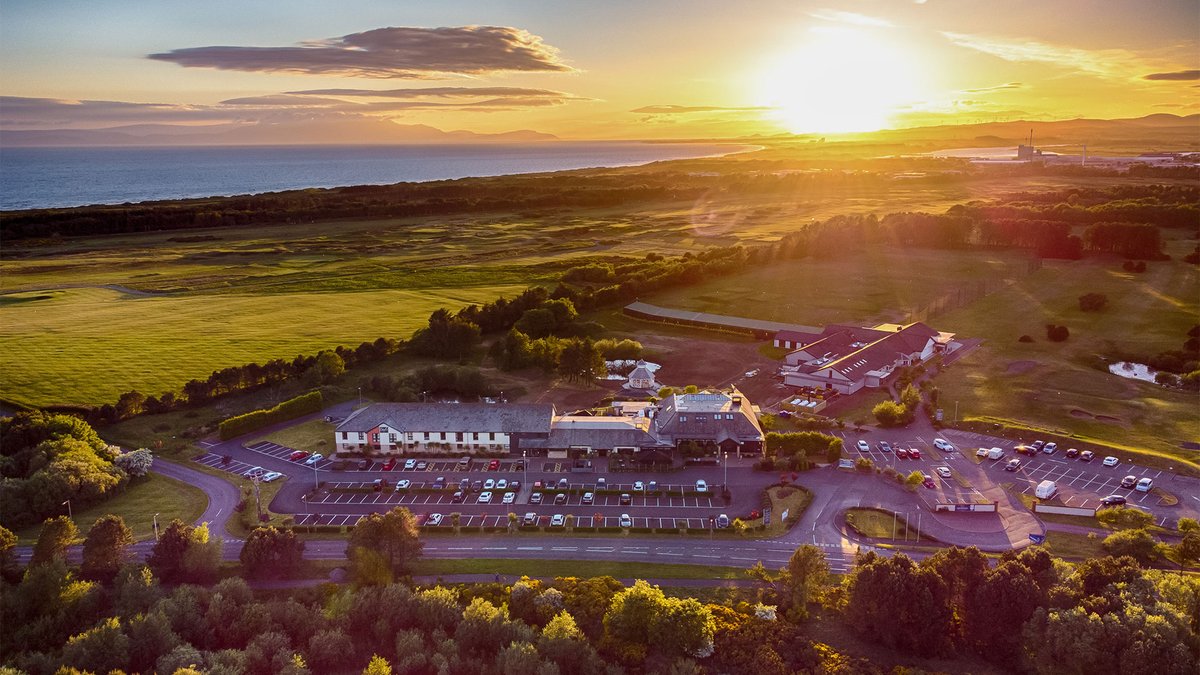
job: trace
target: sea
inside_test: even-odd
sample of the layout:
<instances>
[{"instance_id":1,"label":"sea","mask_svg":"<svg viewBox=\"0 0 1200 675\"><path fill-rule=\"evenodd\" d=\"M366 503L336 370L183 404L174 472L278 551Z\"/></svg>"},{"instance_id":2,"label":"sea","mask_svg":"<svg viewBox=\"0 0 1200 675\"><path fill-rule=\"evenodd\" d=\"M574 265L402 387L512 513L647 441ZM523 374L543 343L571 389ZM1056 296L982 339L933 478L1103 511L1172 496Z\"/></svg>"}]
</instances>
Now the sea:
<instances>
[{"instance_id":1,"label":"sea","mask_svg":"<svg viewBox=\"0 0 1200 675\"><path fill-rule=\"evenodd\" d=\"M111 147L66 148L54 147L0 147L0 211L252 194L297 189L425 181L645 164L657 161L724 155L753 148L730 144L623 142L543 142L528 144L496 144L329 146Z\"/></svg>"}]
</instances>

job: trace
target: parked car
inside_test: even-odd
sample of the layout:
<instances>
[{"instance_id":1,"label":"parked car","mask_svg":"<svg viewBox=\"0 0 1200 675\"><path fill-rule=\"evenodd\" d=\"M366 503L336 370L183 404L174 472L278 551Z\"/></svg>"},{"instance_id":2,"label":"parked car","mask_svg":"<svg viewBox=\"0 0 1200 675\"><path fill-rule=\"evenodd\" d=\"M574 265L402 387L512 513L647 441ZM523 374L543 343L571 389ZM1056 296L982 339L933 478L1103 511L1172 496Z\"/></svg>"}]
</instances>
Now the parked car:
<instances>
[{"instance_id":1,"label":"parked car","mask_svg":"<svg viewBox=\"0 0 1200 675\"><path fill-rule=\"evenodd\" d=\"M488 470L494 471L499 469L500 463L499 459L492 459L488 465Z\"/></svg>"},{"instance_id":2,"label":"parked car","mask_svg":"<svg viewBox=\"0 0 1200 675\"><path fill-rule=\"evenodd\" d=\"M1004 452L1002 448L998 447L994 447L987 450L987 457L993 461L1002 459L1004 456Z\"/></svg>"},{"instance_id":3,"label":"parked car","mask_svg":"<svg viewBox=\"0 0 1200 675\"><path fill-rule=\"evenodd\" d=\"M869 444L864 440L859 440L856 445L858 450L861 452L868 452L870 449Z\"/></svg>"},{"instance_id":4,"label":"parked car","mask_svg":"<svg viewBox=\"0 0 1200 675\"><path fill-rule=\"evenodd\" d=\"M879 441L877 446L881 452L891 452L892 449L890 444L886 441Z\"/></svg>"},{"instance_id":5,"label":"parked car","mask_svg":"<svg viewBox=\"0 0 1200 675\"><path fill-rule=\"evenodd\" d=\"M428 466L427 462L423 461L418 461L415 467L417 471L425 471Z\"/></svg>"},{"instance_id":6,"label":"parked car","mask_svg":"<svg viewBox=\"0 0 1200 675\"><path fill-rule=\"evenodd\" d=\"M1149 492L1152 488L1152 479L1148 477L1144 477L1137 481L1135 488L1136 490L1142 492Z\"/></svg>"},{"instance_id":7,"label":"parked car","mask_svg":"<svg viewBox=\"0 0 1200 675\"><path fill-rule=\"evenodd\" d=\"M1017 454L1030 455L1036 454L1036 450L1035 450L1030 446L1022 444L1018 444L1014 449Z\"/></svg>"},{"instance_id":8,"label":"parked car","mask_svg":"<svg viewBox=\"0 0 1200 675\"><path fill-rule=\"evenodd\" d=\"M557 489L567 489L569 486L569 481L565 478L561 478L557 483Z\"/></svg>"},{"instance_id":9,"label":"parked car","mask_svg":"<svg viewBox=\"0 0 1200 675\"><path fill-rule=\"evenodd\" d=\"M1101 505L1108 506L1123 505L1127 503L1127 497L1120 495L1111 495L1103 498L1101 501Z\"/></svg>"},{"instance_id":10,"label":"parked car","mask_svg":"<svg viewBox=\"0 0 1200 675\"><path fill-rule=\"evenodd\" d=\"M271 471L266 473L262 475L261 480L264 482L271 482L278 479L282 477L283 473Z\"/></svg>"},{"instance_id":11,"label":"parked car","mask_svg":"<svg viewBox=\"0 0 1200 675\"><path fill-rule=\"evenodd\" d=\"M716 524L717 528L726 528L730 526L730 518L725 514L720 514L716 519Z\"/></svg>"},{"instance_id":12,"label":"parked car","mask_svg":"<svg viewBox=\"0 0 1200 675\"><path fill-rule=\"evenodd\" d=\"M977 457L987 457L989 450L990 449L981 447L982 448L977 449L976 454Z\"/></svg>"},{"instance_id":13,"label":"parked car","mask_svg":"<svg viewBox=\"0 0 1200 675\"><path fill-rule=\"evenodd\" d=\"M633 487L634 491L641 492L645 492L645 486L643 481L635 481Z\"/></svg>"},{"instance_id":14,"label":"parked car","mask_svg":"<svg viewBox=\"0 0 1200 675\"><path fill-rule=\"evenodd\" d=\"M1103 462L1103 466L1108 467L1113 467L1119 465L1119 459L1114 456L1106 456Z\"/></svg>"},{"instance_id":15,"label":"parked car","mask_svg":"<svg viewBox=\"0 0 1200 675\"><path fill-rule=\"evenodd\" d=\"M396 488L397 491L410 489L411 485L411 481L407 479L403 479L396 482Z\"/></svg>"},{"instance_id":16,"label":"parked car","mask_svg":"<svg viewBox=\"0 0 1200 675\"><path fill-rule=\"evenodd\" d=\"M543 497L542 492L535 492L530 495L529 503L533 505L537 505L542 503Z\"/></svg>"},{"instance_id":17,"label":"parked car","mask_svg":"<svg viewBox=\"0 0 1200 675\"><path fill-rule=\"evenodd\" d=\"M489 479L484 480L483 487L484 490L491 490L496 487L496 483L494 479Z\"/></svg>"},{"instance_id":18,"label":"parked car","mask_svg":"<svg viewBox=\"0 0 1200 675\"><path fill-rule=\"evenodd\" d=\"M551 518L550 525L553 527L563 527L565 524L565 516L562 514L554 514Z\"/></svg>"},{"instance_id":19,"label":"parked car","mask_svg":"<svg viewBox=\"0 0 1200 675\"><path fill-rule=\"evenodd\" d=\"M370 469L373 463L371 459L367 458L363 458L358 464L360 470L365 471Z\"/></svg>"},{"instance_id":20,"label":"parked car","mask_svg":"<svg viewBox=\"0 0 1200 675\"><path fill-rule=\"evenodd\" d=\"M708 491L708 487L706 481L702 480L697 480L695 484L695 491L699 493L705 493Z\"/></svg>"},{"instance_id":21,"label":"parked car","mask_svg":"<svg viewBox=\"0 0 1200 675\"><path fill-rule=\"evenodd\" d=\"M512 492L506 492L502 499L502 504L514 504L516 495Z\"/></svg>"},{"instance_id":22,"label":"parked car","mask_svg":"<svg viewBox=\"0 0 1200 675\"><path fill-rule=\"evenodd\" d=\"M536 480L538 481L535 481L532 487L535 490L539 490L543 489L544 485L542 481L540 480Z\"/></svg>"},{"instance_id":23,"label":"parked car","mask_svg":"<svg viewBox=\"0 0 1200 675\"><path fill-rule=\"evenodd\" d=\"M1021 463L1020 458L1012 458L1005 466L1005 471L1015 472L1020 467Z\"/></svg>"},{"instance_id":24,"label":"parked car","mask_svg":"<svg viewBox=\"0 0 1200 675\"><path fill-rule=\"evenodd\" d=\"M1057 449L1057 443L1053 442L1049 442L1044 445L1041 451L1046 454L1054 454Z\"/></svg>"},{"instance_id":25,"label":"parked car","mask_svg":"<svg viewBox=\"0 0 1200 675\"><path fill-rule=\"evenodd\" d=\"M409 459L405 461L403 466L403 470L408 470L410 471L415 469L416 463L416 459Z\"/></svg>"},{"instance_id":26,"label":"parked car","mask_svg":"<svg viewBox=\"0 0 1200 675\"><path fill-rule=\"evenodd\" d=\"M596 486L598 490L602 490L607 489L607 482L605 477L601 477L597 479Z\"/></svg>"},{"instance_id":27,"label":"parked car","mask_svg":"<svg viewBox=\"0 0 1200 675\"><path fill-rule=\"evenodd\" d=\"M459 490L468 490L470 487L470 479L464 478L459 481L458 486Z\"/></svg>"},{"instance_id":28,"label":"parked car","mask_svg":"<svg viewBox=\"0 0 1200 675\"><path fill-rule=\"evenodd\" d=\"M1030 445L1034 451L1041 451L1046 442L1040 440L1036 440Z\"/></svg>"},{"instance_id":29,"label":"parked car","mask_svg":"<svg viewBox=\"0 0 1200 675\"><path fill-rule=\"evenodd\" d=\"M458 464L458 469L463 470L469 468L471 461L470 457L464 456L459 459Z\"/></svg>"},{"instance_id":30,"label":"parked car","mask_svg":"<svg viewBox=\"0 0 1200 675\"><path fill-rule=\"evenodd\" d=\"M647 486L647 491L652 492L656 492L658 489L658 485L657 481L650 481Z\"/></svg>"},{"instance_id":31,"label":"parked car","mask_svg":"<svg viewBox=\"0 0 1200 675\"><path fill-rule=\"evenodd\" d=\"M443 519L442 514L438 513L434 513L429 515L427 519L425 524L432 526L436 526L440 525Z\"/></svg>"},{"instance_id":32,"label":"parked car","mask_svg":"<svg viewBox=\"0 0 1200 675\"><path fill-rule=\"evenodd\" d=\"M492 493L488 491L485 491L480 493L477 499L477 503L482 504L490 504L492 499Z\"/></svg>"},{"instance_id":33,"label":"parked car","mask_svg":"<svg viewBox=\"0 0 1200 675\"><path fill-rule=\"evenodd\" d=\"M509 482L509 489L513 491L519 491L522 483L518 480L513 480Z\"/></svg>"},{"instance_id":34,"label":"parked car","mask_svg":"<svg viewBox=\"0 0 1200 675\"><path fill-rule=\"evenodd\" d=\"M506 490L508 486L508 480L502 478L497 480L496 485L496 490Z\"/></svg>"},{"instance_id":35,"label":"parked car","mask_svg":"<svg viewBox=\"0 0 1200 675\"><path fill-rule=\"evenodd\" d=\"M307 452L298 450L293 452L289 456L289 461L298 461L307 457L310 454Z\"/></svg>"},{"instance_id":36,"label":"parked car","mask_svg":"<svg viewBox=\"0 0 1200 675\"><path fill-rule=\"evenodd\" d=\"M1065 456L1068 458L1078 458L1080 454L1079 450L1075 448L1071 448L1066 451Z\"/></svg>"},{"instance_id":37,"label":"parked car","mask_svg":"<svg viewBox=\"0 0 1200 675\"><path fill-rule=\"evenodd\" d=\"M619 518L619 526L625 528L629 528L633 526L633 521L629 514L621 514Z\"/></svg>"},{"instance_id":38,"label":"parked car","mask_svg":"<svg viewBox=\"0 0 1200 675\"><path fill-rule=\"evenodd\" d=\"M1079 457L1080 461L1085 462L1089 462L1093 460L1095 456L1094 452L1090 450L1086 450L1081 452Z\"/></svg>"},{"instance_id":39,"label":"parked car","mask_svg":"<svg viewBox=\"0 0 1200 675\"><path fill-rule=\"evenodd\" d=\"M446 482L445 477L439 476L434 480L432 487L435 489L441 489L445 488Z\"/></svg>"},{"instance_id":40,"label":"parked car","mask_svg":"<svg viewBox=\"0 0 1200 675\"><path fill-rule=\"evenodd\" d=\"M381 468L384 471L392 471L394 468L397 460L394 458L390 458L385 461Z\"/></svg>"},{"instance_id":41,"label":"parked car","mask_svg":"<svg viewBox=\"0 0 1200 675\"><path fill-rule=\"evenodd\" d=\"M918 448L912 447L914 448L910 448L908 452L911 459L915 459L917 460L921 459L921 452Z\"/></svg>"},{"instance_id":42,"label":"parked car","mask_svg":"<svg viewBox=\"0 0 1200 675\"><path fill-rule=\"evenodd\" d=\"M582 504L589 505L593 504L594 500L594 494L591 492L585 492L582 498Z\"/></svg>"},{"instance_id":43,"label":"parked car","mask_svg":"<svg viewBox=\"0 0 1200 675\"><path fill-rule=\"evenodd\" d=\"M373 480L373 490L377 492L381 491L389 485L386 479L381 478Z\"/></svg>"},{"instance_id":44,"label":"parked car","mask_svg":"<svg viewBox=\"0 0 1200 675\"><path fill-rule=\"evenodd\" d=\"M536 513L530 512L526 512L521 523L526 526L531 526L537 524L538 517Z\"/></svg>"},{"instance_id":45,"label":"parked car","mask_svg":"<svg viewBox=\"0 0 1200 675\"><path fill-rule=\"evenodd\" d=\"M321 453L314 453L308 457L304 464L311 466L316 464L325 458Z\"/></svg>"},{"instance_id":46,"label":"parked car","mask_svg":"<svg viewBox=\"0 0 1200 675\"><path fill-rule=\"evenodd\" d=\"M472 484L471 489L474 491L479 491L483 489L483 480L475 480Z\"/></svg>"},{"instance_id":47,"label":"parked car","mask_svg":"<svg viewBox=\"0 0 1200 675\"><path fill-rule=\"evenodd\" d=\"M525 467L525 463L524 460L517 460L513 466L513 471L523 471Z\"/></svg>"},{"instance_id":48,"label":"parked car","mask_svg":"<svg viewBox=\"0 0 1200 675\"><path fill-rule=\"evenodd\" d=\"M938 475L944 478L948 478L952 477L952 473L949 467L943 466L938 466L935 470Z\"/></svg>"},{"instance_id":49,"label":"parked car","mask_svg":"<svg viewBox=\"0 0 1200 675\"><path fill-rule=\"evenodd\" d=\"M904 447L896 446L895 450L895 454L898 459L907 459L909 456L908 452Z\"/></svg>"},{"instance_id":50,"label":"parked car","mask_svg":"<svg viewBox=\"0 0 1200 675\"><path fill-rule=\"evenodd\" d=\"M934 446L938 449L943 451L950 452L954 451L954 446L949 442L944 439L940 438L935 438L934 442Z\"/></svg>"},{"instance_id":51,"label":"parked car","mask_svg":"<svg viewBox=\"0 0 1200 675\"><path fill-rule=\"evenodd\" d=\"M564 493L559 493L555 495L554 502L557 505L562 505L567 503L568 496Z\"/></svg>"},{"instance_id":52,"label":"parked car","mask_svg":"<svg viewBox=\"0 0 1200 675\"><path fill-rule=\"evenodd\" d=\"M461 490L456 492L452 495L451 502L454 503L463 503L465 500L465 493Z\"/></svg>"},{"instance_id":53,"label":"parked car","mask_svg":"<svg viewBox=\"0 0 1200 675\"><path fill-rule=\"evenodd\" d=\"M1127 475L1122 479L1120 484L1122 488L1133 488L1137 481L1136 477L1132 475Z\"/></svg>"},{"instance_id":54,"label":"parked car","mask_svg":"<svg viewBox=\"0 0 1200 675\"><path fill-rule=\"evenodd\" d=\"M619 504L624 506L625 505L631 505L631 495L627 493L621 493L619 500Z\"/></svg>"},{"instance_id":55,"label":"parked car","mask_svg":"<svg viewBox=\"0 0 1200 675\"><path fill-rule=\"evenodd\" d=\"M256 478L262 476L266 471L263 467L255 466L248 470L242 475L247 478Z\"/></svg>"},{"instance_id":56,"label":"parked car","mask_svg":"<svg viewBox=\"0 0 1200 675\"><path fill-rule=\"evenodd\" d=\"M923 479L922 483L924 487L931 489L936 489L936 484L932 477L928 474L922 474Z\"/></svg>"}]
</instances>

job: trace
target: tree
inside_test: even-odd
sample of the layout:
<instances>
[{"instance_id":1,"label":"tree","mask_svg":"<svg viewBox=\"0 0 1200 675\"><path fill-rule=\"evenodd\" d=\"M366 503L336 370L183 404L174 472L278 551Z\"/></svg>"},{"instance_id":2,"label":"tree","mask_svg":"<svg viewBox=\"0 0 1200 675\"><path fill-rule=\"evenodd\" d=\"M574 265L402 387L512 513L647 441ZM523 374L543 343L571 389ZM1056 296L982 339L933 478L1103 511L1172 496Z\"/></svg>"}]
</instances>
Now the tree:
<instances>
[{"instance_id":1,"label":"tree","mask_svg":"<svg viewBox=\"0 0 1200 675\"><path fill-rule=\"evenodd\" d=\"M347 555L353 565L362 557L362 551L373 551L381 557L392 571L399 574L407 572L409 565L420 555L423 545L419 538L419 530L414 516L407 508L397 507L384 514L374 513L360 520L350 535Z\"/></svg>"},{"instance_id":2,"label":"tree","mask_svg":"<svg viewBox=\"0 0 1200 675\"><path fill-rule=\"evenodd\" d=\"M1079 297L1078 300L1080 310L1085 312L1094 311L1101 311L1107 303L1107 296L1099 293L1088 293Z\"/></svg>"},{"instance_id":3,"label":"tree","mask_svg":"<svg viewBox=\"0 0 1200 675\"><path fill-rule=\"evenodd\" d=\"M872 412L879 424L884 427L888 427L904 425L911 421L912 417L912 411L900 404L890 400L888 401L882 401L873 408Z\"/></svg>"},{"instance_id":4,"label":"tree","mask_svg":"<svg viewBox=\"0 0 1200 675\"><path fill-rule=\"evenodd\" d=\"M363 671L363 675L392 675L392 669L390 663L384 658L376 654L372 656L368 665Z\"/></svg>"},{"instance_id":5,"label":"tree","mask_svg":"<svg viewBox=\"0 0 1200 675\"><path fill-rule=\"evenodd\" d=\"M441 308L431 314L427 327L417 330L410 341L409 348L416 353L431 356L460 358L469 354L479 342L481 334L479 326L467 320L451 315L447 309Z\"/></svg>"},{"instance_id":6,"label":"tree","mask_svg":"<svg viewBox=\"0 0 1200 675\"><path fill-rule=\"evenodd\" d=\"M169 619L159 610L148 614L122 614L134 617L128 621L127 630L129 637L129 667L131 672L152 672L159 657L169 653L181 644L181 639L171 628Z\"/></svg>"},{"instance_id":7,"label":"tree","mask_svg":"<svg viewBox=\"0 0 1200 675\"><path fill-rule=\"evenodd\" d=\"M315 383L326 384L331 382L342 375L346 371L346 366L342 357L333 351L326 350L318 353L316 358L309 370L310 376Z\"/></svg>"},{"instance_id":8,"label":"tree","mask_svg":"<svg viewBox=\"0 0 1200 675\"><path fill-rule=\"evenodd\" d=\"M169 524L155 544L146 562L157 577L167 582L182 582L203 583L215 577L223 545L221 539L210 539L207 522L193 528L176 518Z\"/></svg>"},{"instance_id":9,"label":"tree","mask_svg":"<svg viewBox=\"0 0 1200 675\"><path fill-rule=\"evenodd\" d=\"M19 576L19 568L15 556L15 549L18 539L14 533L0 525L0 578L15 583Z\"/></svg>"},{"instance_id":10,"label":"tree","mask_svg":"<svg viewBox=\"0 0 1200 675\"><path fill-rule=\"evenodd\" d=\"M606 366L603 357L590 339L571 339L566 342L559 360L559 372L571 381L590 381L606 373Z\"/></svg>"},{"instance_id":11,"label":"tree","mask_svg":"<svg viewBox=\"0 0 1200 675\"><path fill-rule=\"evenodd\" d=\"M119 515L108 514L102 517L93 524L84 542L81 573L84 577L106 582L111 581L116 575L124 561L126 548L134 543L133 532Z\"/></svg>"},{"instance_id":12,"label":"tree","mask_svg":"<svg viewBox=\"0 0 1200 675\"><path fill-rule=\"evenodd\" d=\"M351 640L339 629L318 630L309 641L307 654L310 665L318 672L334 672L342 670L348 656L354 653L354 646Z\"/></svg>"},{"instance_id":13,"label":"tree","mask_svg":"<svg viewBox=\"0 0 1200 675\"><path fill-rule=\"evenodd\" d=\"M536 647L528 642L513 642L507 647L502 649L497 653L495 661L496 671L502 675L525 675L537 673L543 662Z\"/></svg>"},{"instance_id":14,"label":"tree","mask_svg":"<svg viewBox=\"0 0 1200 675\"><path fill-rule=\"evenodd\" d=\"M901 402L907 410L912 411L916 409L921 404L921 395L919 390L913 384L908 384L901 393Z\"/></svg>"},{"instance_id":15,"label":"tree","mask_svg":"<svg viewBox=\"0 0 1200 675\"><path fill-rule=\"evenodd\" d=\"M973 589L966 588L966 602L962 607L963 635L979 654L994 662L1013 669L1020 664L1023 642L1021 631L998 628L1023 626L1046 599L1035 580L1031 578L1026 567L1015 560L1003 561L993 570L987 572L983 582Z\"/></svg>"},{"instance_id":16,"label":"tree","mask_svg":"<svg viewBox=\"0 0 1200 675\"><path fill-rule=\"evenodd\" d=\"M949 593L946 584L934 570L919 567L902 552L886 559L871 552L860 556L846 586L847 601L845 615L847 625L868 639L874 639L901 651L927 655L941 652L949 645L952 615L948 601ZM898 631L895 626L908 626L906 630Z\"/></svg>"},{"instance_id":17,"label":"tree","mask_svg":"<svg viewBox=\"0 0 1200 675\"><path fill-rule=\"evenodd\" d=\"M1200 529L1196 528L1192 528L1185 531L1184 535L1179 543L1172 548L1172 553L1179 564L1181 571L1186 565L1191 564L1193 565L1200 561Z\"/></svg>"},{"instance_id":18,"label":"tree","mask_svg":"<svg viewBox=\"0 0 1200 675\"><path fill-rule=\"evenodd\" d=\"M114 670L122 670L128 667L129 659L129 639L121 629L119 620L115 618L107 618L95 627L69 639L63 649L63 661L81 670L99 673L107 673Z\"/></svg>"},{"instance_id":19,"label":"tree","mask_svg":"<svg viewBox=\"0 0 1200 675\"><path fill-rule=\"evenodd\" d=\"M1150 513L1137 508L1123 508L1108 508L1099 510L1095 517L1104 526L1119 530L1130 529L1141 529L1154 525L1154 516Z\"/></svg>"},{"instance_id":20,"label":"tree","mask_svg":"<svg viewBox=\"0 0 1200 675\"><path fill-rule=\"evenodd\" d=\"M67 548L78 539L79 533L75 523L66 516L58 516L44 521L38 538L35 544L30 561L30 565L42 564L56 560L65 560Z\"/></svg>"},{"instance_id":21,"label":"tree","mask_svg":"<svg viewBox=\"0 0 1200 675\"><path fill-rule=\"evenodd\" d=\"M1065 342L1069 337L1069 329L1064 325L1047 324L1046 329L1046 333L1047 339L1053 342Z\"/></svg>"},{"instance_id":22,"label":"tree","mask_svg":"<svg viewBox=\"0 0 1200 675\"><path fill-rule=\"evenodd\" d=\"M602 672L603 664L595 650L588 642L583 632L579 629L570 613L562 610L550 620L542 631L537 644L539 652L549 661L557 665L561 673L592 675Z\"/></svg>"},{"instance_id":23,"label":"tree","mask_svg":"<svg viewBox=\"0 0 1200 675\"><path fill-rule=\"evenodd\" d=\"M654 617L650 629L650 643L659 651L667 655L685 655L697 657L706 657L712 654L715 622L711 613L704 605L692 598L683 599L671 598L665 600L661 608Z\"/></svg>"},{"instance_id":24,"label":"tree","mask_svg":"<svg viewBox=\"0 0 1200 675\"><path fill-rule=\"evenodd\" d=\"M1160 555L1160 543L1145 529L1123 529L1110 535L1103 540L1102 545L1109 554L1115 556L1129 556L1144 565L1148 565Z\"/></svg>"},{"instance_id":25,"label":"tree","mask_svg":"<svg viewBox=\"0 0 1200 675\"><path fill-rule=\"evenodd\" d=\"M273 527L260 527L252 531L242 548L240 555L240 560L247 574L252 577L280 576L287 577L296 572L303 563L304 542L296 537L292 530L279 530Z\"/></svg>"},{"instance_id":26,"label":"tree","mask_svg":"<svg viewBox=\"0 0 1200 675\"><path fill-rule=\"evenodd\" d=\"M790 592L790 605L789 614L795 621L802 621L808 618L808 603L819 600L828 581L829 565L822 550L812 545L805 545L798 548L791 556L786 566L782 569L781 582Z\"/></svg>"},{"instance_id":27,"label":"tree","mask_svg":"<svg viewBox=\"0 0 1200 675\"><path fill-rule=\"evenodd\" d=\"M645 645L649 637L651 627L666 603L666 599L662 591L656 586L652 586L643 580L637 580L634 585L619 592L613 597L603 621L605 632L610 638L619 642L638 645Z\"/></svg>"},{"instance_id":28,"label":"tree","mask_svg":"<svg viewBox=\"0 0 1200 675\"><path fill-rule=\"evenodd\" d=\"M153 453L149 450L141 447L140 449L118 455L114 461L114 464L125 471L131 477L144 477L150 470L154 460Z\"/></svg>"}]
</instances>

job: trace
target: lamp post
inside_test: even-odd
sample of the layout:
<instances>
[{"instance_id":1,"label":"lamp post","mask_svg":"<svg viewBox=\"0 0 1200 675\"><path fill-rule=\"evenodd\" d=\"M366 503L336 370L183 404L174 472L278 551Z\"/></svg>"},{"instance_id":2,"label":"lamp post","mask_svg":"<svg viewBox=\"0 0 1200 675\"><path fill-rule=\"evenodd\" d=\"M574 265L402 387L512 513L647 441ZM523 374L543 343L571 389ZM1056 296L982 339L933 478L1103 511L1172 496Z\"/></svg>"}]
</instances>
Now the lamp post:
<instances>
[{"instance_id":1,"label":"lamp post","mask_svg":"<svg viewBox=\"0 0 1200 675\"><path fill-rule=\"evenodd\" d=\"M361 405L362 400L361 391L361 387L360 385L357 389L358 399L357 403L360 407Z\"/></svg>"},{"instance_id":2,"label":"lamp post","mask_svg":"<svg viewBox=\"0 0 1200 675\"><path fill-rule=\"evenodd\" d=\"M524 483L527 487L528 483L528 469L527 454L527 450L522 450L522 463L524 479Z\"/></svg>"},{"instance_id":3,"label":"lamp post","mask_svg":"<svg viewBox=\"0 0 1200 675\"><path fill-rule=\"evenodd\" d=\"M63 501L63 505L67 506L68 510L68 517L73 520L72 508L69 499L64 502Z\"/></svg>"},{"instance_id":4,"label":"lamp post","mask_svg":"<svg viewBox=\"0 0 1200 675\"><path fill-rule=\"evenodd\" d=\"M153 527L156 541L160 540L159 539L159 531L158 527L157 518L159 514L155 513L153 517Z\"/></svg>"},{"instance_id":5,"label":"lamp post","mask_svg":"<svg viewBox=\"0 0 1200 675\"><path fill-rule=\"evenodd\" d=\"M727 490L728 476L728 466L727 462L728 458L728 453L726 450L723 454L724 475L723 486L723 490Z\"/></svg>"},{"instance_id":6,"label":"lamp post","mask_svg":"<svg viewBox=\"0 0 1200 675\"><path fill-rule=\"evenodd\" d=\"M314 494L319 488L317 462L314 462L312 466L314 473Z\"/></svg>"}]
</instances>

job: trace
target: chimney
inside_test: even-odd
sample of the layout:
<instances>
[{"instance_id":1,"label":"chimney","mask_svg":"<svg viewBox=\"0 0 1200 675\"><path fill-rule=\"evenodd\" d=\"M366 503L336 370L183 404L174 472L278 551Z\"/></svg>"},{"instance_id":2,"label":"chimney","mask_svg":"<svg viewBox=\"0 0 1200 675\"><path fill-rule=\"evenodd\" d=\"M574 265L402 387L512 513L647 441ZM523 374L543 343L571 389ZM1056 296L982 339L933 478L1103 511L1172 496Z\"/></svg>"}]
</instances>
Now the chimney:
<instances>
[{"instance_id":1,"label":"chimney","mask_svg":"<svg viewBox=\"0 0 1200 675\"><path fill-rule=\"evenodd\" d=\"M736 395L732 397L732 407L739 407L742 401L741 396Z\"/></svg>"}]
</instances>

